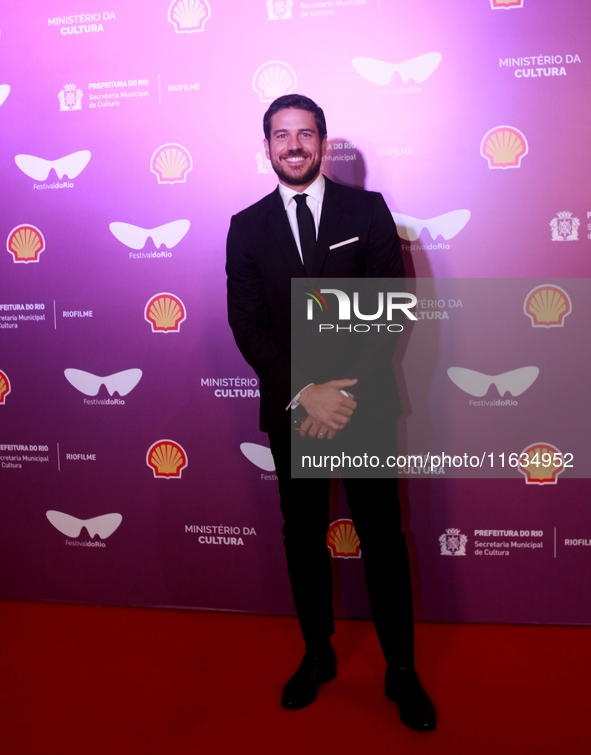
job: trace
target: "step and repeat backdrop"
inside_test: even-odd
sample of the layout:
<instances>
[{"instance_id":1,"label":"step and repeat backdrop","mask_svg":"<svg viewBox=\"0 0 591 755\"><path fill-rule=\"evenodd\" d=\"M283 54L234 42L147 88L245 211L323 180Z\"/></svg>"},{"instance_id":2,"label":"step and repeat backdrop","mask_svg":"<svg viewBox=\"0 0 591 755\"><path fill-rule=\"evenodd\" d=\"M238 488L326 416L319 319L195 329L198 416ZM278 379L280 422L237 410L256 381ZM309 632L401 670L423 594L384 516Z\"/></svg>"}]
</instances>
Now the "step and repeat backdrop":
<instances>
[{"instance_id":1,"label":"step and repeat backdrop","mask_svg":"<svg viewBox=\"0 0 591 755\"><path fill-rule=\"evenodd\" d=\"M324 107L330 135L323 171L334 180L383 193L403 240L407 274L433 281L416 307L422 320L446 320L462 307L461 297L439 292L438 281L449 278L530 278L536 281L495 300L471 300L472 332L440 341L429 366L442 374L452 402L481 426L508 418L507 452L569 453L567 426L559 437L525 432L529 396L553 411L565 400L581 435L573 400L588 412L585 393L569 394L588 359L589 341L581 324L590 306L577 280L591 275L591 153L587 147L591 130L589 37L591 6L586 0L415 0L174 0L33 0L0 10L0 432L0 594L2 598L293 613L281 541L277 483L266 437L258 431L259 383L234 346L225 311L225 239L231 216L273 190L277 182L262 148L262 116L272 99L290 92L306 93ZM429 620L591 624L591 484L571 470L538 471L531 465L501 479L450 479L438 469L401 481L406 529L411 547L418 617ZM368 617L359 545L336 482L328 542L337 578L336 603L341 616ZM504 306L519 306L522 324L505 328ZM572 324L570 347L561 338Z\"/></svg>"}]
</instances>

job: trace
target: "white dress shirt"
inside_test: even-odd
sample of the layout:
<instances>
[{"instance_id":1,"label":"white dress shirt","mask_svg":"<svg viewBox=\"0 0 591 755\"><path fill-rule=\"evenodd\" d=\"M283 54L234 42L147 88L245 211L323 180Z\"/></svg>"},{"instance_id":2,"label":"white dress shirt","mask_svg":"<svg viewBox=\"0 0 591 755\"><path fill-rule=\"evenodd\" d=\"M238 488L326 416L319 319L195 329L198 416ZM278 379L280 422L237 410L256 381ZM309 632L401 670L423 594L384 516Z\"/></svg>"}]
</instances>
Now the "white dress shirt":
<instances>
[{"instance_id":1,"label":"white dress shirt","mask_svg":"<svg viewBox=\"0 0 591 755\"><path fill-rule=\"evenodd\" d=\"M307 194L306 203L312 214L314 220L317 238L321 215L323 199L325 190L325 182L324 177L321 172L313 183L302 192L298 192L291 188L280 183L279 190L287 215L294 238L301 258L303 262L296 212L297 206L293 196L303 193Z\"/></svg>"}]
</instances>

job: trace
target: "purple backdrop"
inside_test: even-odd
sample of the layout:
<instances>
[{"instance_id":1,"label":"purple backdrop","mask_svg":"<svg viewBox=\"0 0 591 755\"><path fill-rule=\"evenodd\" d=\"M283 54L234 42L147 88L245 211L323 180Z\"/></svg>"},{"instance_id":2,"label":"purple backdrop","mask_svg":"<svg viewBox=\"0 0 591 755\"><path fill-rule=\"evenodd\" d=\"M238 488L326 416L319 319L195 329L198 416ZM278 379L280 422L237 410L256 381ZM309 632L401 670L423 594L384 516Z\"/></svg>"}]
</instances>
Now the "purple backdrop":
<instances>
[{"instance_id":1,"label":"purple backdrop","mask_svg":"<svg viewBox=\"0 0 591 755\"><path fill-rule=\"evenodd\" d=\"M270 99L294 90L309 95L326 109L330 140L324 171L338 180L382 192L403 234L408 274L426 277L587 277L590 271L591 234L588 177L591 171L588 39L591 11L588 0L459 0L454 4L427 0L358 0L222 2L201 0L101 2L84 15L74 0L34 1L0 11L1 237L6 240L0 263L0 363L1 597L289 613L293 611L283 559L276 485L264 437L257 429L257 380L234 346L225 315L224 244L230 216L272 190L276 182L262 151L261 119ZM589 481L559 478L554 485L527 485L521 475L512 480L411 480L401 483L416 584L418 617L436 620L591 623ZM367 616L360 559L334 559L341 615ZM492 375L508 369L492 360L464 366ZM334 520L348 518L343 501L334 504Z\"/></svg>"}]
</instances>

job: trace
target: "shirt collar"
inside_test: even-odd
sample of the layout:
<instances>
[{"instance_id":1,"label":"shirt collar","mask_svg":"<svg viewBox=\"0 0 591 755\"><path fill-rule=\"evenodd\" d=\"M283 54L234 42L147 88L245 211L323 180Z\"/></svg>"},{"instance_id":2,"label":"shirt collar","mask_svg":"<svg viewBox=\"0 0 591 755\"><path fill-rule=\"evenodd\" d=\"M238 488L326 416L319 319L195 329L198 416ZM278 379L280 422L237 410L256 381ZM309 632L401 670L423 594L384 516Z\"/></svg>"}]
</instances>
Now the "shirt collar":
<instances>
[{"instance_id":1,"label":"shirt collar","mask_svg":"<svg viewBox=\"0 0 591 755\"><path fill-rule=\"evenodd\" d=\"M300 193L304 193L315 200L319 203L322 203L325 191L325 180L323 175L321 172L313 183L306 188L304 192L298 192L291 188L280 183L278 188L285 208L287 211L287 208L294 196Z\"/></svg>"}]
</instances>

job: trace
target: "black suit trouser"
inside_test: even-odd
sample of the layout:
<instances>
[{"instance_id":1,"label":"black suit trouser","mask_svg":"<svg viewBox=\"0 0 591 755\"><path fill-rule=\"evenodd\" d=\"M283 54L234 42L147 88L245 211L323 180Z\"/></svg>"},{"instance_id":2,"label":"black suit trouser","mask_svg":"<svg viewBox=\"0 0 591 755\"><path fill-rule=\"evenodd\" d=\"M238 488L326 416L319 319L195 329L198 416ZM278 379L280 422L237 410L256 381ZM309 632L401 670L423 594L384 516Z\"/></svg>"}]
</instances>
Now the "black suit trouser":
<instances>
[{"instance_id":1,"label":"black suit trouser","mask_svg":"<svg viewBox=\"0 0 591 755\"><path fill-rule=\"evenodd\" d=\"M396 479L360 479L343 479L352 519L360 541L369 600L376 631L387 663L394 667L414 667L414 628L409 560L405 537L401 529L400 507ZM284 523L283 532L289 576L297 614L307 650L324 647L334 632L332 566L326 539L330 523L330 479L291 479L291 446L293 430L268 434L277 472ZM329 452L331 441L302 441L314 444L314 453Z\"/></svg>"}]
</instances>

